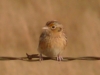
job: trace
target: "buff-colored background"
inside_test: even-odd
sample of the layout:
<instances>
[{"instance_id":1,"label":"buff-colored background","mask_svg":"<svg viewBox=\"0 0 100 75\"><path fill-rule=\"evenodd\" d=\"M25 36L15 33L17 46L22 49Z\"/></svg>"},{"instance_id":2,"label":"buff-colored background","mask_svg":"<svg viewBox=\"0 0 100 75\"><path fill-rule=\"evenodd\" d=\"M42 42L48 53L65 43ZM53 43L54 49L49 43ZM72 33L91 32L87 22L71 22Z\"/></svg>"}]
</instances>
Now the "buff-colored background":
<instances>
[{"instance_id":1,"label":"buff-colored background","mask_svg":"<svg viewBox=\"0 0 100 75\"><path fill-rule=\"evenodd\" d=\"M20 57L26 56L25 55L25 53L34 54L38 53L37 50L39 36L42 30L41 28L44 26L47 21L52 20L57 20L61 23L63 24L66 33L68 38L68 46L66 50L63 54L63 56L70 57L92 56L100 56L100 0L0 0L0 56ZM51 60L44 61L40 62L32 61L32 62L17 60L0 60L0 75L100 75L100 61L93 61L79 60L73 61L59 62Z\"/></svg>"}]
</instances>

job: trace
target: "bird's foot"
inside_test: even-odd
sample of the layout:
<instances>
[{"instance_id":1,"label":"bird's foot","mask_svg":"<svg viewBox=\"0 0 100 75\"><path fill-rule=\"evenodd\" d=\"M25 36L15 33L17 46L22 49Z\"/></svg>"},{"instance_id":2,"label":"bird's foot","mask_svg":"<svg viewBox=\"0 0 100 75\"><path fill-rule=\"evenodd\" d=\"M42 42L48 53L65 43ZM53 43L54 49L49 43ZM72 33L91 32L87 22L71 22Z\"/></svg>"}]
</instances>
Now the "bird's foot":
<instances>
[{"instance_id":1,"label":"bird's foot","mask_svg":"<svg viewBox=\"0 0 100 75\"><path fill-rule=\"evenodd\" d=\"M57 57L57 61L62 61L63 59L63 57L59 55Z\"/></svg>"},{"instance_id":2,"label":"bird's foot","mask_svg":"<svg viewBox=\"0 0 100 75\"><path fill-rule=\"evenodd\" d=\"M39 59L41 62L43 59L42 54L40 54Z\"/></svg>"}]
</instances>

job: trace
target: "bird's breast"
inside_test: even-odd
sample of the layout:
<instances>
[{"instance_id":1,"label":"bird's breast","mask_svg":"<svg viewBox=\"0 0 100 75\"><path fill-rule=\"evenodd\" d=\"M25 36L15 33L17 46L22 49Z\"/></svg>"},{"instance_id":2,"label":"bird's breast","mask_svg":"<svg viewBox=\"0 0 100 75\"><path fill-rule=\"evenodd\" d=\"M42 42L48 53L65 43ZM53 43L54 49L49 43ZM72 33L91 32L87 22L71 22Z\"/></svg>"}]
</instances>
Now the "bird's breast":
<instances>
[{"instance_id":1,"label":"bird's breast","mask_svg":"<svg viewBox=\"0 0 100 75\"><path fill-rule=\"evenodd\" d=\"M47 37L41 40L40 39L39 46L39 52L40 52L47 56L55 56L62 52L65 48L66 42L66 41L65 37L59 36L57 37Z\"/></svg>"}]
</instances>

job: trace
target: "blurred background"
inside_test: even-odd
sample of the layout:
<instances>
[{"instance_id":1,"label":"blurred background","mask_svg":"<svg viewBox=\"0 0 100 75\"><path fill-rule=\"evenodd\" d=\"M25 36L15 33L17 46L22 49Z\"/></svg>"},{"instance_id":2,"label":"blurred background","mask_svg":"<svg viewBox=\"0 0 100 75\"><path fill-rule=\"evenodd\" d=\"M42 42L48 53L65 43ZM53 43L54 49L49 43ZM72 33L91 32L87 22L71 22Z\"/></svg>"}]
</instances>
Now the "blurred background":
<instances>
[{"instance_id":1,"label":"blurred background","mask_svg":"<svg viewBox=\"0 0 100 75\"><path fill-rule=\"evenodd\" d=\"M61 23L63 24L65 32L68 38L68 45L66 50L63 54L63 56L70 57L92 56L96 56L100 57L100 8L100 0L51 0L0 0L0 56L20 57L25 56L25 53L33 54L37 54L38 53L37 49L38 45L39 35L41 34L42 28L45 24L48 21L53 20L57 20ZM0 74L3 75L52 75L100 75L100 61L86 61L84 60L78 61L59 62L51 60L39 62L40 61L34 62L36 61L31 62L25 61L4 60L6 61L0 60Z\"/></svg>"}]
</instances>

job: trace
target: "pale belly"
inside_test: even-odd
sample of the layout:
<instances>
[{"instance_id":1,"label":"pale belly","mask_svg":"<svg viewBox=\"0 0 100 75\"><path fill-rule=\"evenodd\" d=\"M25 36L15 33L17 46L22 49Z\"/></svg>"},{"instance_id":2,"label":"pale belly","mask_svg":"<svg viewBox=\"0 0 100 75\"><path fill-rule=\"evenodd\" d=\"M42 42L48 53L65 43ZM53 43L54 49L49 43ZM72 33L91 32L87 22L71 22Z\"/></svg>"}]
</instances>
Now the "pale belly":
<instances>
[{"instance_id":1,"label":"pale belly","mask_svg":"<svg viewBox=\"0 0 100 75\"><path fill-rule=\"evenodd\" d=\"M53 42L52 44L47 45L47 42L45 45L44 43L40 45L38 50L40 53L45 55L49 57L55 57L59 55L63 52L64 48L64 45L61 43L57 43Z\"/></svg>"},{"instance_id":2,"label":"pale belly","mask_svg":"<svg viewBox=\"0 0 100 75\"><path fill-rule=\"evenodd\" d=\"M58 49L47 49L45 50L40 50L39 52L49 57L56 57L57 55L62 53L62 50Z\"/></svg>"}]
</instances>

